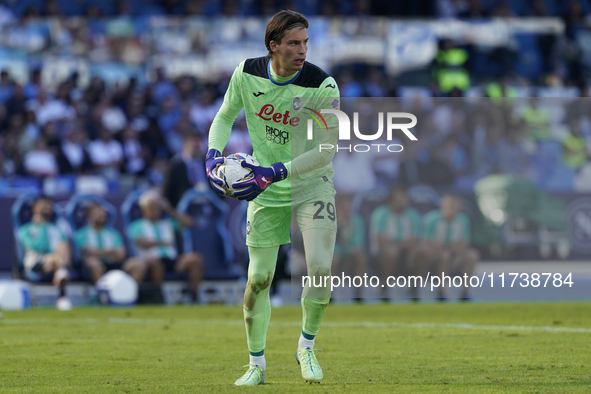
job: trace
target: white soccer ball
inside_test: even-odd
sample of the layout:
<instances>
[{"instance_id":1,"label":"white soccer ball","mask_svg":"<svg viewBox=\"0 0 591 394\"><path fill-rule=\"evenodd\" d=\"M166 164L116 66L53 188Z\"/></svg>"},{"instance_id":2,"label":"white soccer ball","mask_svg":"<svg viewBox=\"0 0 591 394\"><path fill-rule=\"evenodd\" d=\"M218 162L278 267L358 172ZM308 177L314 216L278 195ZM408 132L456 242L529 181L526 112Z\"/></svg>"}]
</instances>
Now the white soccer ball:
<instances>
[{"instance_id":1,"label":"white soccer ball","mask_svg":"<svg viewBox=\"0 0 591 394\"><path fill-rule=\"evenodd\" d=\"M96 286L101 304L107 304L121 306L128 306L133 305L137 302L138 296L138 285L132 277L122 270L113 270L108 272L100 278L96 285Z\"/></svg>"},{"instance_id":2,"label":"white soccer ball","mask_svg":"<svg viewBox=\"0 0 591 394\"><path fill-rule=\"evenodd\" d=\"M223 187L227 192L228 197L236 198L234 192L243 189L233 189L232 184L238 181L252 179L253 175L252 170L241 166L242 161L255 165L259 165L258 161L250 155L243 153L236 153L226 157L226 160L224 164L219 166L217 172L218 177L224 181Z\"/></svg>"},{"instance_id":3,"label":"white soccer ball","mask_svg":"<svg viewBox=\"0 0 591 394\"><path fill-rule=\"evenodd\" d=\"M5 310L21 310L30 307L30 295L29 286L26 282L18 280L2 280L0 283L0 309Z\"/></svg>"},{"instance_id":4,"label":"white soccer ball","mask_svg":"<svg viewBox=\"0 0 591 394\"><path fill-rule=\"evenodd\" d=\"M56 306L57 310L62 311L68 311L72 309L72 304L70 300L65 296L61 296L63 297L59 297L56 303Z\"/></svg>"}]
</instances>

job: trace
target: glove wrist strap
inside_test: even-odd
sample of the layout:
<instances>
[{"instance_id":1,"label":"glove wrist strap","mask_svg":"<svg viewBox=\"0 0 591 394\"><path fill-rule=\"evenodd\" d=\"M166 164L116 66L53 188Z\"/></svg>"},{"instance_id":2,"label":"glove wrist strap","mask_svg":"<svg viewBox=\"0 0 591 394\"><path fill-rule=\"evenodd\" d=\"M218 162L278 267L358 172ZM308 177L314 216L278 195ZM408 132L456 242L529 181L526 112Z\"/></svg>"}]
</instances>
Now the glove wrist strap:
<instances>
[{"instance_id":1,"label":"glove wrist strap","mask_svg":"<svg viewBox=\"0 0 591 394\"><path fill-rule=\"evenodd\" d=\"M277 182L286 179L288 175L288 173L287 169L283 163L276 163L271 166L271 169L272 167L274 173L273 178L273 182Z\"/></svg>"},{"instance_id":2,"label":"glove wrist strap","mask_svg":"<svg viewBox=\"0 0 591 394\"><path fill-rule=\"evenodd\" d=\"M214 149L210 149L207 151L206 158L207 159L221 157L221 154L218 150Z\"/></svg>"}]
</instances>

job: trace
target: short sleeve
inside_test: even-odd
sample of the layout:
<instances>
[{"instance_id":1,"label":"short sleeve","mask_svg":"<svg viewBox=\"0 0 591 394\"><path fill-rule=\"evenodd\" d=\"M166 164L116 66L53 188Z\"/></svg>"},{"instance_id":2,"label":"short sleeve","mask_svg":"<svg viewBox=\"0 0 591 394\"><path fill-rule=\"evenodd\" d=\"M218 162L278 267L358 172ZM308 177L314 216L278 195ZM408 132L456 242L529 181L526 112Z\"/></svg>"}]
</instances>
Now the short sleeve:
<instances>
[{"instance_id":1,"label":"short sleeve","mask_svg":"<svg viewBox=\"0 0 591 394\"><path fill-rule=\"evenodd\" d=\"M383 235L385 232L386 223L387 219L387 210L385 206L380 206L372 212L371 221L371 225L372 231L376 234Z\"/></svg>"},{"instance_id":2,"label":"short sleeve","mask_svg":"<svg viewBox=\"0 0 591 394\"><path fill-rule=\"evenodd\" d=\"M411 220L411 233L413 237L420 237L421 233L421 218L419 212L414 209L410 208L409 211L409 216Z\"/></svg>"},{"instance_id":3,"label":"short sleeve","mask_svg":"<svg viewBox=\"0 0 591 394\"><path fill-rule=\"evenodd\" d=\"M26 249L31 249L31 245L30 240L28 236L28 226L26 225L22 225L17 231L17 237L19 241L25 248Z\"/></svg>"},{"instance_id":4,"label":"short sleeve","mask_svg":"<svg viewBox=\"0 0 591 394\"><path fill-rule=\"evenodd\" d=\"M74 234L73 238L75 246L79 249L84 249L86 246L86 232L84 228L77 230Z\"/></svg>"},{"instance_id":5,"label":"short sleeve","mask_svg":"<svg viewBox=\"0 0 591 394\"><path fill-rule=\"evenodd\" d=\"M471 241L471 233L470 222L468 218L465 214L462 213L460 217L461 222L463 227L462 236L462 240L469 242Z\"/></svg>"},{"instance_id":6,"label":"short sleeve","mask_svg":"<svg viewBox=\"0 0 591 394\"><path fill-rule=\"evenodd\" d=\"M169 218L168 220L173 229L175 233L178 233L181 229L181 225L179 221L173 218Z\"/></svg>"},{"instance_id":7,"label":"short sleeve","mask_svg":"<svg viewBox=\"0 0 591 394\"><path fill-rule=\"evenodd\" d=\"M433 240L437 237L436 236L435 226L437 218L437 211L432 211L425 215L423 222L424 239L429 240Z\"/></svg>"},{"instance_id":8,"label":"short sleeve","mask_svg":"<svg viewBox=\"0 0 591 394\"><path fill-rule=\"evenodd\" d=\"M130 225L127 232L129 239L135 242L137 239L142 237L141 226L141 219L133 222Z\"/></svg>"}]
</instances>

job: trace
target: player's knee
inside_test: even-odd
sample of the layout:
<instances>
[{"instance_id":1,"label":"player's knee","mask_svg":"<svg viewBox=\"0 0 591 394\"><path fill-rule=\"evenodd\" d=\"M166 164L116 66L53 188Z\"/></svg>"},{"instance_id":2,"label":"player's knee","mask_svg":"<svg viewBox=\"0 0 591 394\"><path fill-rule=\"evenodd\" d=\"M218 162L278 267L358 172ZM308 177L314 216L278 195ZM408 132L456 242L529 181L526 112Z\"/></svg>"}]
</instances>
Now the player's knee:
<instances>
[{"instance_id":1,"label":"player's knee","mask_svg":"<svg viewBox=\"0 0 591 394\"><path fill-rule=\"evenodd\" d=\"M272 281L273 276L271 272L265 273L254 273L249 276L247 285L252 292L258 293L263 290L266 290L270 285Z\"/></svg>"},{"instance_id":2,"label":"player's knee","mask_svg":"<svg viewBox=\"0 0 591 394\"><path fill-rule=\"evenodd\" d=\"M319 266L315 266L308 269L308 275L311 277L322 277L329 276L331 275L331 271L330 267Z\"/></svg>"}]
</instances>

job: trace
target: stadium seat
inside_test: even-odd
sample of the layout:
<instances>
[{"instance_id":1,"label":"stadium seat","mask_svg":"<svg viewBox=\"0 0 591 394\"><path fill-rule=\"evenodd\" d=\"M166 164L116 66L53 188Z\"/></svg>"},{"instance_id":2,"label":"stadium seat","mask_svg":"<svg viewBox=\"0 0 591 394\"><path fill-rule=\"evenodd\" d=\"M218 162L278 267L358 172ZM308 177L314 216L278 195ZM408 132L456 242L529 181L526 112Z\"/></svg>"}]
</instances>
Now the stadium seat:
<instances>
[{"instance_id":1,"label":"stadium seat","mask_svg":"<svg viewBox=\"0 0 591 394\"><path fill-rule=\"evenodd\" d=\"M177 207L178 211L190 215L194 221L193 228L183 229L183 244L185 252L195 251L203 255L205 262L205 279L236 279L240 276L238 272L234 272L234 258L232 246L232 237L226 227L229 208L210 190L202 191L191 189L184 194Z\"/></svg>"}]
</instances>

